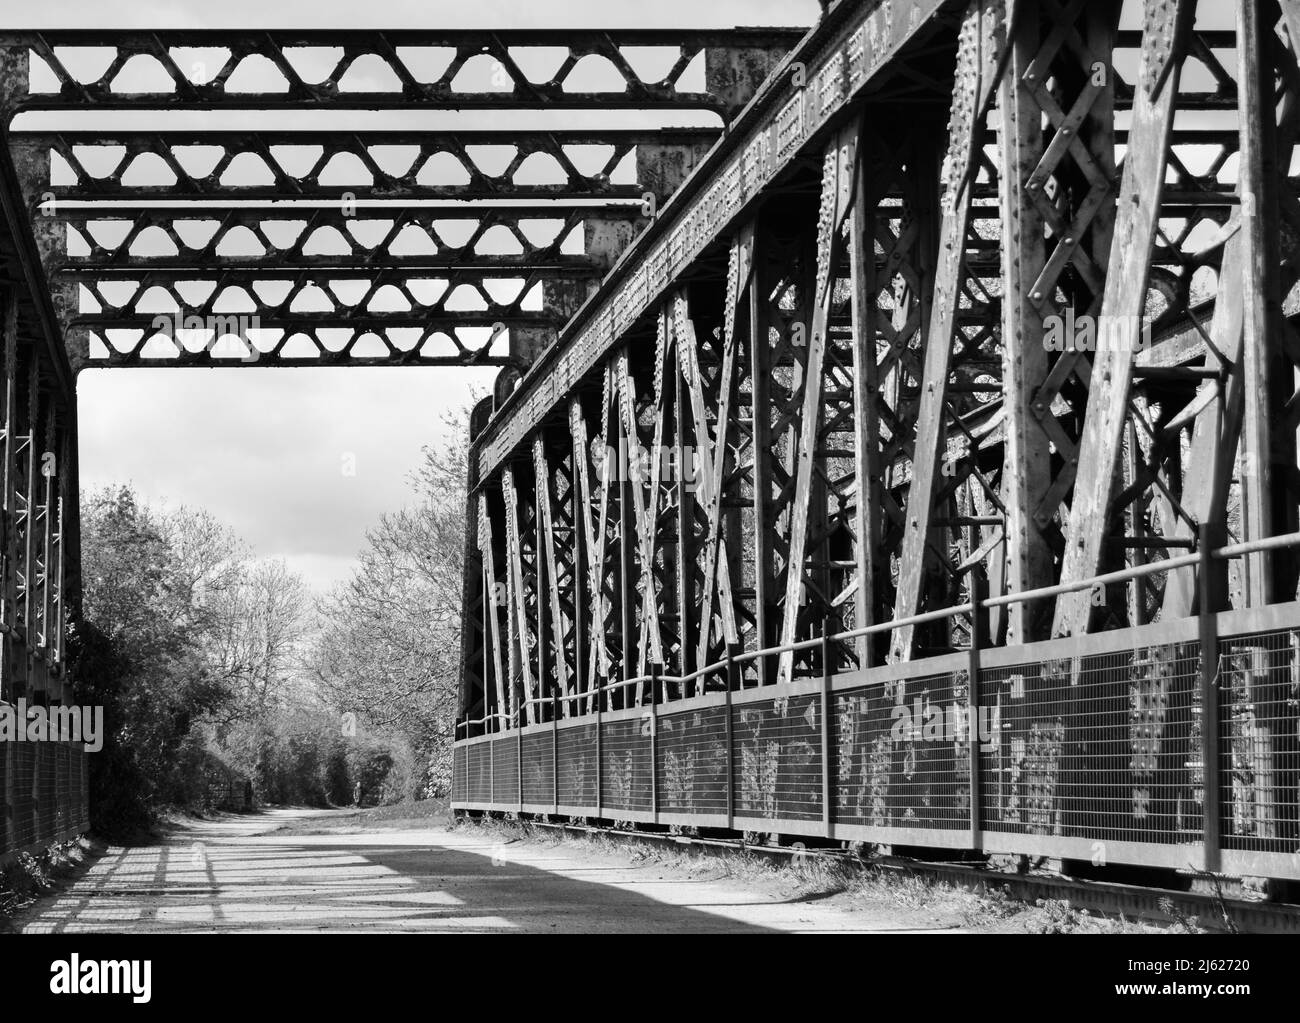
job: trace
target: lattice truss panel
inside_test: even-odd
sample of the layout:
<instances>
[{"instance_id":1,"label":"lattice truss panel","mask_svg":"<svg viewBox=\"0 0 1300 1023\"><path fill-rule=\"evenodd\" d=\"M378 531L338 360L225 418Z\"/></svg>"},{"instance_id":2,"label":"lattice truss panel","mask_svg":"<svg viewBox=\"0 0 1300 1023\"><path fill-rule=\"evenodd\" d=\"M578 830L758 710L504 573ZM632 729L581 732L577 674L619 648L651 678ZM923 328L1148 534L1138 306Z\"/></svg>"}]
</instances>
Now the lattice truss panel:
<instances>
[{"instance_id":1,"label":"lattice truss panel","mask_svg":"<svg viewBox=\"0 0 1300 1023\"><path fill-rule=\"evenodd\" d=\"M707 109L731 116L802 33L798 30L705 31L565 30L544 31L266 31L250 32L165 30L149 32L67 31L5 35L2 43L8 63L32 70L32 84L21 107L41 110L114 105L151 108L346 108L451 106L469 108L633 106Z\"/></svg>"},{"instance_id":2,"label":"lattice truss panel","mask_svg":"<svg viewBox=\"0 0 1300 1023\"><path fill-rule=\"evenodd\" d=\"M742 107L800 34L789 29L701 32L209 32L0 34L0 67L12 162L75 370L88 365L496 364L522 367L545 345L720 135L718 126ZM591 129L599 111L618 111L643 128ZM307 117L335 109L346 126L311 131ZM69 116L95 111L97 130L68 129ZM412 122L421 111L438 120L417 130L375 126ZM183 128L141 129L140 110ZM286 131L284 110L301 111L305 127ZM229 126L227 111L242 111L237 131ZM480 109L471 123L454 115Z\"/></svg>"},{"instance_id":3,"label":"lattice truss panel","mask_svg":"<svg viewBox=\"0 0 1300 1023\"><path fill-rule=\"evenodd\" d=\"M65 623L66 533L70 516L75 524L75 447L68 403L47 365L40 346L25 335L15 290L7 288L0 295L0 326L3 330L4 383L0 398L0 449L4 465L0 488L0 620L4 629L0 662L0 700L43 699L56 705L64 695L60 684L65 666Z\"/></svg>"},{"instance_id":4,"label":"lattice truss panel","mask_svg":"<svg viewBox=\"0 0 1300 1023\"><path fill-rule=\"evenodd\" d=\"M1296 530L1300 344L1295 337L1296 138L1300 3L1201 4L1178 0L1117 4L975 0L968 5L880 4L840 16L837 35L806 50L803 80L775 83L729 149L706 160L711 179L678 195L477 441L479 486L490 502L539 437L557 464L576 465L578 523L568 552L556 556L563 641L564 695L609 687L608 708L907 660L968 646L972 632L968 614L831 643L827 665L816 638L966 604L973 593L1013 594L1191 551L1203 526L1224 542ZM991 641L1017 643L1189 616L1199 600L1189 571L994 610ZM1295 557L1253 555L1211 599L1224 608L1295 599ZM717 664L727 655L780 645L798 648L654 692L643 679L656 664L670 677ZM649 472L605 472L607 449L642 450ZM569 700L565 713L587 713L593 701Z\"/></svg>"}]
</instances>

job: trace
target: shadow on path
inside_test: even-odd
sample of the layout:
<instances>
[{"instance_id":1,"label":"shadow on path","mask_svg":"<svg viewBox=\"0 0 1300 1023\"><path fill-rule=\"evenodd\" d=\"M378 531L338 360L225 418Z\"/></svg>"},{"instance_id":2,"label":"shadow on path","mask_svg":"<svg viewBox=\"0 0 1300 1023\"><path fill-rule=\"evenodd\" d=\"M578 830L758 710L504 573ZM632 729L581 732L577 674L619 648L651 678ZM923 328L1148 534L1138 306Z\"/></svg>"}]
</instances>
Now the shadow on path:
<instances>
[{"instance_id":1,"label":"shadow on path","mask_svg":"<svg viewBox=\"0 0 1300 1023\"><path fill-rule=\"evenodd\" d=\"M306 814L273 813L196 824L175 831L156 846L113 847L65 891L37 905L19 922L23 933L131 932L364 931L754 931L766 928L650 897L600 879L635 873L635 868L583 866L580 878L503 858L504 849L478 836L440 830L351 835L282 836L254 833L275 826L278 815L293 820Z\"/></svg>"}]
</instances>

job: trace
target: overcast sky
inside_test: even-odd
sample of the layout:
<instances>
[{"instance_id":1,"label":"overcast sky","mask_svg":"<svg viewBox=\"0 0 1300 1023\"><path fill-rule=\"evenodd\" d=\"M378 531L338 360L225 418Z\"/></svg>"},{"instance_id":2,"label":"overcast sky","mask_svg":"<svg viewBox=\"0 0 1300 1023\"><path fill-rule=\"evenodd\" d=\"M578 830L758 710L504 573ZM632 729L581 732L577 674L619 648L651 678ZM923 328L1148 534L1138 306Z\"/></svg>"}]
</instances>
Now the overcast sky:
<instances>
[{"instance_id":1,"label":"overcast sky","mask_svg":"<svg viewBox=\"0 0 1300 1023\"><path fill-rule=\"evenodd\" d=\"M222 369L127 369L83 371L78 381L81 480L86 488L129 479L148 499L203 506L234 527L262 556L281 556L320 589L346 577L366 527L382 512L408 501L406 475L418 462L421 445L438 442L440 411L465 405L472 387L489 388L494 371L431 368L269 369L253 366ZM728 27L738 25L810 25L818 15L817 0L715 0L711 2L599 0L556 2L489 0L368 0L364 3L317 0L223 0L219 3L184 0L67 0L37 5L1 0L8 25L21 28L296 27ZM404 122L373 122L374 128L430 124L417 113ZM478 119L482 128L510 127L489 114ZM342 472L348 455L355 460L355 476Z\"/></svg>"}]
</instances>

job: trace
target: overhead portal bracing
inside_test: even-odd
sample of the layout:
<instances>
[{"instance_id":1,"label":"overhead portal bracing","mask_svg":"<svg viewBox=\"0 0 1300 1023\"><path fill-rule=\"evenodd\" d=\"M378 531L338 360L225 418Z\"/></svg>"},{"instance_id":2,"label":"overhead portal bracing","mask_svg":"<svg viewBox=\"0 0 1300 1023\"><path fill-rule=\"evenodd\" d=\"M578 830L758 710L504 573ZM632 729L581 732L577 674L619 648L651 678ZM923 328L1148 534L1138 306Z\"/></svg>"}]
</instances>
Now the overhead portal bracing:
<instances>
[{"instance_id":1,"label":"overhead portal bracing","mask_svg":"<svg viewBox=\"0 0 1300 1023\"><path fill-rule=\"evenodd\" d=\"M783 29L700 31L209 31L0 33L8 150L24 219L29 221L72 365L527 365L695 165L801 33ZM630 127L604 127L611 115Z\"/></svg>"},{"instance_id":2,"label":"overhead portal bracing","mask_svg":"<svg viewBox=\"0 0 1300 1023\"><path fill-rule=\"evenodd\" d=\"M887 0L833 4L490 419L476 425L474 540L481 568L468 594L458 805L982 849L994 818L1018 838L997 848L1074 856L1094 838L1123 844L1135 862L1189 862L1179 843L1196 841L1210 864L1228 830L1255 851L1285 852L1297 837L1295 680L1300 678L1300 637L1294 538L1300 501L1294 236L1300 224L1293 157L1300 114L1300 4L1289 1ZM958 733L927 747L916 729L890 730L913 702L1001 715L987 749ZM1222 627L1269 635L1216 643L1215 612L1235 609ZM1253 545L1248 556L1210 557L1228 541ZM1000 670L982 671L980 649L994 647Z\"/></svg>"},{"instance_id":3,"label":"overhead portal bracing","mask_svg":"<svg viewBox=\"0 0 1300 1023\"><path fill-rule=\"evenodd\" d=\"M557 333L803 33L785 29L695 31L0 31L0 318L4 372L0 396L0 700L68 703L65 638L78 610L76 375L90 366L502 366L504 389ZM5 802L0 861L83 829L86 821L85 758L81 748L5 742L0 776Z\"/></svg>"}]
</instances>

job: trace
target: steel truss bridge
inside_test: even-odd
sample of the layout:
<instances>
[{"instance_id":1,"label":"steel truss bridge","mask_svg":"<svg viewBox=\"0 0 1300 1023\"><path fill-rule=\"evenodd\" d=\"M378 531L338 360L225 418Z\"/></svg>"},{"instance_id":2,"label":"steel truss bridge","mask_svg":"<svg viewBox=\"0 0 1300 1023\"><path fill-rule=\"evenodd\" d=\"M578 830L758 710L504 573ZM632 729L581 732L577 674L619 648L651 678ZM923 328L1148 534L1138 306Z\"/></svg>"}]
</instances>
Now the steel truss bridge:
<instances>
[{"instance_id":1,"label":"steel truss bridge","mask_svg":"<svg viewBox=\"0 0 1300 1023\"><path fill-rule=\"evenodd\" d=\"M497 388L473 415L461 681L452 805L459 811L568 816L646 827L713 828L830 842L861 842L1300 879L1300 503L1295 146L1300 125L1300 0L836 0L809 32L0 32L6 273L5 694L64 700L61 640L76 599L75 372L92 365L500 365ZM527 130L353 129L353 111L539 111ZM40 763L6 760L7 846L22 846L47 808ZM192 125L226 111L334 112L327 130ZM590 128L587 114L605 107L661 118L653 127ZM622 84L589 89L593 62ZM48 450L66 451L49 476L34 467Z\"/></svg>"},{"instance_id":2,"label":"steel truss bridge","mask_svg":"<svg viewBox=\"0 0 1300 1023\"><path fill-rule=\"evenodd\" d=\"M78 501L75 380L85 367L362 365L499 366L507 388L578 307L803 34L802 29L711 31L103 31L0 31L0 289L5 367L0 429L4 444L0 701L60 705L71 700L64 641L78 614ZM0 860L84 830L87 820L87 759L79 747L7 742L0 768L5 807ZM645 125L604 131L591 123L602 112ZM527 130L482 127L512 112L528 117ZM433 117L436 128L391 127L393 114L409 125Z\"/></svg>"}]
</instances>

